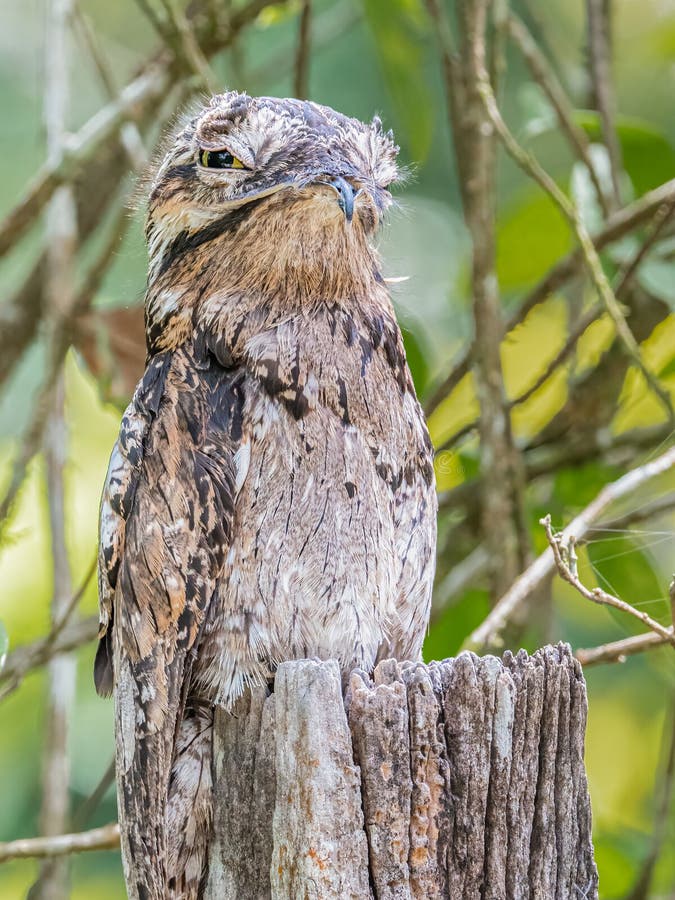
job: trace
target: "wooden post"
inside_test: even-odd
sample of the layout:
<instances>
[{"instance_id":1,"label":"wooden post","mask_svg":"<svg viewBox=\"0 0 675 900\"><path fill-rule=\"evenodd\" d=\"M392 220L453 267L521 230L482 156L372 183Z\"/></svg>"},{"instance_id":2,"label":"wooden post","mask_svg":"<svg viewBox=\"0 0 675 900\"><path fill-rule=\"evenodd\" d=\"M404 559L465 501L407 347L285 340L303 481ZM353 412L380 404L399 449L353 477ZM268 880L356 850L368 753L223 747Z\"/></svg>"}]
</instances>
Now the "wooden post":
<instances>
[{"instance_id":1,"label":"wooden post","mask_svg":"<svg viewBox=\"0 0 675 900\"><path fill-rule=\"evenodd\" d=\"M369 900L435 900L597 899L597 877L591 837L591 811L583 759L587 692L581 671L566 645L557 645L534 653L480 658L470 653L429 665L383 661L371 676L354 671L344 700L337 663L304 660L280 664L272 695L259 688L242 698L233 714L217 713L214 737L215 818L206 897L210 900Z\"/></svg>"}]
</instances>

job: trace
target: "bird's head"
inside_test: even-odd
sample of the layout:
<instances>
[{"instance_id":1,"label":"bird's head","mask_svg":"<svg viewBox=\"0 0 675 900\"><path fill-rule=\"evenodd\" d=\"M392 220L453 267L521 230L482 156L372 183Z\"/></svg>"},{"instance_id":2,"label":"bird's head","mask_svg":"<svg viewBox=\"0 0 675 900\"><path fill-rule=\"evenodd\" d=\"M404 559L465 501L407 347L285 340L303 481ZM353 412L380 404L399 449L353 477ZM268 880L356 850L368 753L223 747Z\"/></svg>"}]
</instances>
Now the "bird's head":
<instances>
[{"instance_id":1,"label":"bird's head","mask_svg":"<svg viewBox=\"0 0 675 900\"><path fill-rule=\"evenodd\" d=\"M305 290L341 291L357 269L373 273L371 239L392 199L388 188L397 177L396 148L391 132L384 132L379 118L367 124L312 102L264 97L256 98L230 91L217 96L182 128L155 174L150 194L147 233L151 263L150 279L167 282L170 271L181 279L188 264L193 272L208 267L224 286L235 281L239 288L299 284Z\"/></svg>"}]
</instances>

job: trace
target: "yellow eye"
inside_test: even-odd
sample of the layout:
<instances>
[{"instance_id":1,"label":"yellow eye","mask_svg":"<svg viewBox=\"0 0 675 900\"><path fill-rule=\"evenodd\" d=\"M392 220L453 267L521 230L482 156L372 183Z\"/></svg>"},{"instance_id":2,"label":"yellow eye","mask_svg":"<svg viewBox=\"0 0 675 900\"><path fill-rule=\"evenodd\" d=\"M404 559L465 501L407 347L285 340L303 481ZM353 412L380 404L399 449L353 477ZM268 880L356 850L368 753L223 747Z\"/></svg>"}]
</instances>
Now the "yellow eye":
<instances>
[{"instance_id":1,"label":"yellow eye","mask_svg":"<svg viewBox=\"0 0 675 900\"><path fill-rule=\"evenodd\" d=\"M203 167L223 169L246 169L247 167L243 162L227 150L210 151L201 149L199 157L200 163Z\"/></svg>"}]
</instances>

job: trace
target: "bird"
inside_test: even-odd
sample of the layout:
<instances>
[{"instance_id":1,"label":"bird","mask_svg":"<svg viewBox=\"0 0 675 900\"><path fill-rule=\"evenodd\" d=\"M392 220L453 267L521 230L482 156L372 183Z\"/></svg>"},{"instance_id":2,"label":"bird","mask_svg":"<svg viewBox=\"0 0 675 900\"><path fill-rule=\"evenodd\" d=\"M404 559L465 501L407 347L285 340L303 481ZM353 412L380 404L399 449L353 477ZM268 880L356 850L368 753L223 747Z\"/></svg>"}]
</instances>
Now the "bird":
<instances>
[{"instance_id":1,"label":"bird","mask_svg":"<svg viewBox=\"0 0 675 900\"><path fill-rule=\"evenodd\" d=\"M110 461L100 508L99 577L100 632L93 673L99 695L114 694L118 804L127 890L131 898L198 898L204 891L212 817L211 743L214 709L229 709L251 686L271 684L280 661L313 657L337 660L345 678L356 666L370 672L380 659L419 660L429 618L435 559L437 505L431 440L415 390L376 243L379 227L393 203L390 187L399 179L398 148L378 117L366 123L310 101L261 97L231 91L219 94L183 120L149 183L147 209L148 278L145 298L146 368L123 418Z\"/></svg>"}]
</instances>

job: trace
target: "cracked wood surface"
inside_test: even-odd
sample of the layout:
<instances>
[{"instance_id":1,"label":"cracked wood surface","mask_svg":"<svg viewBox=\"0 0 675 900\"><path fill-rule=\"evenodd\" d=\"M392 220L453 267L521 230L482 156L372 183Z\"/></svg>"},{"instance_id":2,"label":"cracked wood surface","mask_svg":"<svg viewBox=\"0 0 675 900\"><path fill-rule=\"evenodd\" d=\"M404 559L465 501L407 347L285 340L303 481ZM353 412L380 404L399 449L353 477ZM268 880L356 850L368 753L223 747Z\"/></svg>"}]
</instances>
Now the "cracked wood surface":
<instances>
[{"instance_id":1,"label":"cracked wood surface","mask_svg":"<svg viewBox=\"0 0 675 900\"><path fill-rule=\"evenodd\" d=\"M560 644L534 653L481 658L469 653L427 665L386 660L371 675L354 671L344 697L337 664L306 659L279 665L273 694L259 687L241 699L232 714L218 712L214 732L216 809L206 897L246 900L341 900L347 898L386 900L433 900L447 898L484 900L598 898L597 877L591 837L591 811L583 760L587 694L581 670L566 646Z\"/></svg>"}]
</instances>

